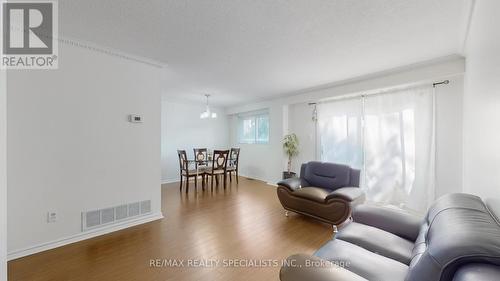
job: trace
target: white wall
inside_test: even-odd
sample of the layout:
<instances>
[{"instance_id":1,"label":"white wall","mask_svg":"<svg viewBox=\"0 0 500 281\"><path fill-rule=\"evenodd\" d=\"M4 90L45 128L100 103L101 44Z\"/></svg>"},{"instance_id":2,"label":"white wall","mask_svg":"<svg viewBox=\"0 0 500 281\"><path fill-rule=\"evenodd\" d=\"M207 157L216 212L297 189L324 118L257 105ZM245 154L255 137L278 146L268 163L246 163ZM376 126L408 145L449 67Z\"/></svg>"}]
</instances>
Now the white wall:
<instances>
[{"instance_id":1,"label":"white wall","mask_svg":"<svg viewBox=\"0 0 500 281\"><path fill-rule=\"evenodd\" d=\"M463 88L464 59L459 57L451 57L440 60L411 66L372 75L335 84L327 88L308 91L292 96L225 109L228 114L234 115L238 113L264 108L270 108L271 114L271 125L270 129L271 141L270 145L242 145L242 155L250 155L246 162L242 161L240 168L242 174L272 183L276 182L281 178L281 173L285 168L286 160L281 148L281 139L286 131L298 133L301 145L301 152L293 163L294 170L298 171L299 164L314 159L314 137L315 133L314 126L311 120L311 109L307 104L308 102L338 96L424 82L430 83L442 79L451 79L451 84L437 88L437 105L443 108L436 114L438 134L442 136L437 142L437 147L441 151L437 152L438 166L440 170L437 182L444 187L436 192L438 196L445 192L462 191L461 179L457 176L461 170L461 115ZM237 145L236 133L236 122L231 122L231 145ZM261 167L262 159L266 159L264 163L269 163L265 168Z\"/></svg>"},{"instance_id":2,"label":"white wall","mask_svg":"<svg viewBox=\"0 0 500 281\"><path fill-rule=\"evenodd\" d=\"M463 192L463 184L461 175L463 174L463 161L462 156L463 144L462 140L463 130L463 106L464 84L464 75L459 75L455 77L449 77L450 84L435 87L436 103L436 160L435 164L436 172L436 186L435 190L437 198L438 197L447 193L459 192Z\"/></svg>"},{"instance_id":3,"label":"white wall","mask_svg":"<svg viewBox=\"0 0 500 281\"><path fill-rule=\"evenodd\" d=\"M7 110L6 101L6 73L4 70L0 70L0 280L7 280L7 177L6 179L7 174L6 157L7 125L6 121L7 115L6 108Z\"/></svg>"},{"instance_id":4,"label":"white wall","mask_svg":"<svg viewBox=\"0 0 500 281\"><path fill-rule=\"evenodd\" d=\"M162 128L161 155L162 179L162 183L179 181L179 165L177 153L177 149L185 149L189 158L194 158L193 153L193 148L224 149L228 149L228 119L223 110L211 106L211 110L217 113L218 118L214 119L200 119L198 115L205 110L205 105L201 104L192 104L183 102L167 100L162 100L161 124Z\"/></svg>"},{"instance_id":5,"label":"white wall","mask_svg":"<svg viewBox=\"0 0 500 281\"><path fill-rule=\"evenodd\" d=\"M126 59L60 43L59 51L59 70L13 71L8 73L8 251L15 256L18 251L62 239L72 237L81 233L81 212L142 200L151 199L153 214L161 211L160 176L160 68ZM126 116L131 113L142 114L145 122L140 124L129 123ZM46 221L47 211L57 211L58 221L49 225Z\"/></svg>"},{"instance_id":6,"label":"white wall","mask_svg":"<svg viewBox=\"0 0 500 281\"><path fill-rule=\"evenodd\" d=\"M465 191L485 197L498 197L500 189L500 54L500 38L498 34L498 26L500 26L500 1L494 0L477 0L466 47L467 62L466 67L464 107L464 183Z\"/></svg>"}]
</instances>

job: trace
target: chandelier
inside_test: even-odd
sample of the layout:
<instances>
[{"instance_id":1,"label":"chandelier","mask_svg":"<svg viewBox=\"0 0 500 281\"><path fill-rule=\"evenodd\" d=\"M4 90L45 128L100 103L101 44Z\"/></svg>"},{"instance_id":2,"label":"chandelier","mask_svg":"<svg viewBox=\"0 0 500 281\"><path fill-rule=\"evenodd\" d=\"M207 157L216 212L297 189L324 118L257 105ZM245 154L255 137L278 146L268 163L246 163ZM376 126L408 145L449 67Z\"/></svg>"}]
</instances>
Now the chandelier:
<instances>
[{"instance_id":1,"label":"chandelier","mask_svg":"<svg viewBox=\"0 0 500 281\"><path fill-rule=\"evenodd\" d=\"M209 94L205 94L206 98L206 107L205 111L200 114L200 119L215 118L217 118L217 113L213 112L211 112L209 104L209 99L210 95Z\"/></svg>"}]
</instances>

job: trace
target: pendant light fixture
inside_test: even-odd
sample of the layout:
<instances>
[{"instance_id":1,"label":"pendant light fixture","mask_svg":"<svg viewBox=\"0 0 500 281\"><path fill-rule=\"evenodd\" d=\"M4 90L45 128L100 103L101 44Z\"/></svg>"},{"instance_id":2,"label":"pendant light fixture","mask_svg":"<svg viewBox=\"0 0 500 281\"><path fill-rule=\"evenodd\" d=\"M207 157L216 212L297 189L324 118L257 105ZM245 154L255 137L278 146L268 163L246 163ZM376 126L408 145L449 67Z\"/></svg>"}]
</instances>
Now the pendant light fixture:
<instances>
[{"instance_id":1,"label":"pendant light fixture","mask_svg":"<svg viewBox=\"0 0 500 281\"><path fill-rule=\"evenodd\" d=\"M205 111L200 114L200 119L215 118L217 118L217 113L213 112L211 112L209 104L209 99L210 95L209 94L205 94L206 98L206 107Z\"/></svg>"}]
</instances>

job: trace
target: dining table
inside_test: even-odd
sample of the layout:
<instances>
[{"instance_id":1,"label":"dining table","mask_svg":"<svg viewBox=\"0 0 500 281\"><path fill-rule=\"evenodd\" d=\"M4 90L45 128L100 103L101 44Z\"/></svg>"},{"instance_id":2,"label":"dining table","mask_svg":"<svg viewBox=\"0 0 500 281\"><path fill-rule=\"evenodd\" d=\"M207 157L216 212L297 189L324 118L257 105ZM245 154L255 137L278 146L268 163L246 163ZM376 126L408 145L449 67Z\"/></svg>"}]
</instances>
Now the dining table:
<instances>
[{"instance_id":1,"label":"dining table","mask_svg":"<svg viewBox=\"0 0 500 281\"><path fill-rule=\"evenodd\" d=\"M207 155L207 159L187 159L188 165L192 165L194 164L196 172L196 177L203 175L204 170L211 168L213 164L213 162L212 155L208 154L210 155ZM228 161L227 167L231 166L236 160L237 162L237 158L229 157L227 161ZM205 182L203 179L202 183L203 189L205 186Z\"/></svg>"},{"instance_id":2,"label":"dining table","mask_svg":"<svg viewBox=\"0 0 500 281\"><path fill-rule=\"evenodd\" d=\"M196 171L197 175L198 175L200 171L207 168L211 168L212 164L213 164L213 160L210 154L208 157L209 158L200 160L196 159L187 159L188 164L190 165L194 164L195 166ZM231 166L236 160L237 162L237 158L231 157L229 157L227 167Z\"/></svg>"}]
</instances>

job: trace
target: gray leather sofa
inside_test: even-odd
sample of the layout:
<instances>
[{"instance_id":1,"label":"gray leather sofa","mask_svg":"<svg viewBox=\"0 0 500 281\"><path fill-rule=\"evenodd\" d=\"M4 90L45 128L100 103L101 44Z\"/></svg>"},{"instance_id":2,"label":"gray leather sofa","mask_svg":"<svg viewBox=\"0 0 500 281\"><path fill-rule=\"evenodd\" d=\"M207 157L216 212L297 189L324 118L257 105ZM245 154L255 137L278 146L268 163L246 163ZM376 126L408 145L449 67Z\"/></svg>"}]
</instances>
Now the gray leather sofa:
<instances>
[{"instance_id":1,"label":"gray leather sofa","mask_svg":"<svg viewBox=\"0 0 500 281\"><path fill-rule=\"evenodd\" d=\"M304 255L295 255L288 258L288 265L281 268L280 279L284 281L359 281L364 280L379 281L500 281L500 200L483 200L479 197L467 194L449 194L438 199L429 209L424 219L398 209L359 204L353 211L353 221L340 230L336 238L328 242L312 256Z\"/></svg>"},{"instance_id":2,"label":"gray leather sofa","mask_svg":"<svg viewBox=\"0 0 500 281\"><path fill-rule=\"evenodd\" d=\"M303 214L333 225L339 225L345 222L350 216L353 205L364 202L365 197L363 192L359 187L359 183L360 171L345 165L330 163L312 161L301 165L300 178L291 178L278 182L277 194L279 199L285 210Z\"/></svg>"}]
</instances>

